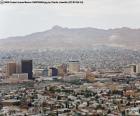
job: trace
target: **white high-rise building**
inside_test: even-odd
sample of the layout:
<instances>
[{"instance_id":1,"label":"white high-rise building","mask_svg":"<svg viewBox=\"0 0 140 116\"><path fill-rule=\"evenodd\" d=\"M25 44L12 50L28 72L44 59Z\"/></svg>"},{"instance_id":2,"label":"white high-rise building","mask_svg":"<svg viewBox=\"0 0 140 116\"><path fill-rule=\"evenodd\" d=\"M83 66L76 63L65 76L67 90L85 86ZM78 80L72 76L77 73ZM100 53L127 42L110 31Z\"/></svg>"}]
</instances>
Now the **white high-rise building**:
<instances>
[{"instance_id":1,"label":"white high-rise building","mask_svg":"<svg viewBox=\"0 0 140 116\"><path fill-rule=\"evenodd\" d=\"M136 74L140 74L140 63L136 65Z\"/></svg>"},{"instance_id":2,"label":"white high-rise building","mask_svg":"<svg viewBox=\"0 0 140 116\"><path fill-rule=\"evenodd\" d=\"M75 73L80 71L80 62L78 61L69 61L68 68L68 72L71 73Z\"/></svg>"},{"instance_id":3,"label":"white high-rise building","mask_svg":"<svg viewBox=\"0 0 140 116\"><path fill-rule=\"evenodd\" d=\"M136 66L137 65L133 64L131 66L130 64L131 72L132 76L134 74L136 74Z\"/></svg>"},{"instance_id":4,"label":"white high-rise building","mask_svg":"<svg viewBox=\"0 0 140 116\"><path fill-rule=\"evenodd\" d=\"M21 63L19 62L17 62L16 67L16 73L21 73Z\"/></svg>"}]
</instances>

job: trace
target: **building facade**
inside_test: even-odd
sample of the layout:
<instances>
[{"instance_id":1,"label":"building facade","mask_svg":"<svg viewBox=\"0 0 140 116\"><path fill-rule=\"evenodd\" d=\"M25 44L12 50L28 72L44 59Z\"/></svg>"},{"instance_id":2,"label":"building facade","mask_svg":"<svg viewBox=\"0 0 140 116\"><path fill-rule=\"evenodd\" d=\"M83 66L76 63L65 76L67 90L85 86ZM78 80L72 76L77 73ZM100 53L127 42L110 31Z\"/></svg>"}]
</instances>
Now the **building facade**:
<instances>
[{"instance_id":1,"label":"building facade","mask_svg":"<svg viewBox=\"0 0 140 116\"><path fill-rule=\"evenodd\" d=\"M32 68L33 70L32 61L33 60L22 60L21 63L21 69L22 73L28 73L28 79L33 79Z\"/></svg>"},{"instance_id":2,"label":"building facade","mask_svg":"<svg viewBox=\"0 0 140 116\"><path fill-rule=\"evenodd\" d=\"M58 69L54 67L50 67L48 70L48 76L58 76Z\"/></svg>"},{"instance_id":3,"label":"building facade","mask_svg":"<svg viewBox=\"0 0 140 116\"><path fill-rule=\"evenodd\" d=\"M75 73L80 71L80 62L78 61L69 61L68 66L68 72L71 73Z\"/></svg>"},{"instance_id":4,"label":"building facade","mask_svg":"<svg viewBox=\"0 0 140 116\"><path fill-rule=\"evenodd\" d=\"M6 71L6 76L8 76L8 77L12 75L14 73L16 73L16 62L9 62L8 64L7 62Z\"/></svg>"}]
</instances>

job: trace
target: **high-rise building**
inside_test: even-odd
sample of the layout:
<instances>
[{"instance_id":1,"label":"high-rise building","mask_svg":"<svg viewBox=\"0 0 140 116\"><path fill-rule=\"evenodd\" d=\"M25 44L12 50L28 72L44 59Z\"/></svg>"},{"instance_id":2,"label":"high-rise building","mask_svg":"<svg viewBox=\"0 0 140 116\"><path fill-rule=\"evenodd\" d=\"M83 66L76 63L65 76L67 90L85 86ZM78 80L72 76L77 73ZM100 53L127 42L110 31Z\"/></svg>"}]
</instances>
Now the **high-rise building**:
<instances>
[{"instance_id":1,"label":"high-rise building","mask_svg":"<svg viewBox=\"0 0 140 116\"><path fill-rule=\"evenodd\" d=\"M136 67L136 74L139 75L140 75L140 64L137 64Z\"/></svg>"},{"instance_id":2,"label":"high-rise building","mask_svg":"<svg viewBox=\"0 0 140 116\"><path fill-rule=\"evenodd\" d=\"M132 64L134 65L130 65L131 69L131 74L135 74L136 72L136 65Z\"/></svg>"},{"instance_id":3,"label":"high-rise building","mask_svg":"<svg viewBox=\"0 0 140 116\"><path fill-rule=\"evenodd\" d=\"M6 76L8 76L8 77L12 75L14 73L16 73L16 62L9 62L8 64L7 62L6 71Z\"/></svg>"},{"instance_id":4,"label":"high-rise building","mask_svg":"<svg viewBox=\"0 0 140 116\"><path fill-rule=\"evenodd\" d=\"M52 67L48 69L48 76L58 76L58 69L54 67Z\"/></svg>"},{"instance_id":5,"label":"high-rise building","mask_svg":"<svg viewBox=\"0 0 140 116\"><path fill-rule=\"evenodd\" d=\"M67 65L66 64L62 64L62 65L57 66L58 72L59 77L60 76L64 76L67 72Z\"/></svg>"},{"instance_id":6,"label":"high-rise building","mask_svg":"<svg viewBox=\"0 0 140 116\"><path fill-rule=\"evenodd\" d=\"M32 71L33 67L32 66L32 60L22 60L21 63L21 69L22 73L28 73L28 79L33 79L33 77L32 74L33 76Z\"/></svg>"},{"instance_id":7,"label":"high-rise building","mask_svg":"<svg viewBox=\"0 0 140 116\"><path fill-rule=\"evenodd\" d=\"M80 62L78 61L69 61L68 68L68 72L71 73L75 73L80 71Z\"/></svg>"},{"instance_id":8,"label":"high-rise building","mask_svg":"<svg viewBox=\"0 0 140 116\"><path fill-rule=\"evenodd\" d=\"M17 62L16 65L16 73L21 73L21 62Z\"/></svg>"}]
</instances>

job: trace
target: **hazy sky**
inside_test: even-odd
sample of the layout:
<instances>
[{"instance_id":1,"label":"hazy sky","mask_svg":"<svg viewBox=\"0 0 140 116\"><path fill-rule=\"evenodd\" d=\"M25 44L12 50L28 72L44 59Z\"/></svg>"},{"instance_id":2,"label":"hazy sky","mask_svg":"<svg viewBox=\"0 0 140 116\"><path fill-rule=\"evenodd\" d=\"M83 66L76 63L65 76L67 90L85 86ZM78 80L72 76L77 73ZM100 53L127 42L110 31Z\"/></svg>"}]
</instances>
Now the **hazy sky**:
<instances>
[{"instance_id":1,"label":"hazy sky","mask_svg":"<svg viewBox=\"0 0 140 116\"><path fill-rule=\"evenodd\" d=\"M32 4L28 5L18 4L6 4L0 5L0 38L4 38L9 36L13 36L29 34L34 32L43 31L49 29L55 25L59 25L63 27L68 27L72 28L79 27L88 27L103 28L107 29L110 28L127 27L136 28L140 28L140 0L84 0L84 4L75 4L65 5L67 4L59 5L51 5L53 4L48 5L44 5L38 4L39 5Z\"/></svg>"}]
</instances>

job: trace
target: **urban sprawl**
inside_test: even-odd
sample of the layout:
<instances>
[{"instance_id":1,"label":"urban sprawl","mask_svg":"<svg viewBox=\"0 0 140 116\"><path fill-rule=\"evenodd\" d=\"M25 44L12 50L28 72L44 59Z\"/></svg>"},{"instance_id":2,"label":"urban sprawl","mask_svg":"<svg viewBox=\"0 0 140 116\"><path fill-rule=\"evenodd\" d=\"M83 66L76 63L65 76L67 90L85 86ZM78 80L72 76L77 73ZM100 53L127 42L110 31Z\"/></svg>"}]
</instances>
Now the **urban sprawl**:
<instances>
[{"instance_id":1,"label":"urban sprawl","mask_svg":"<svg viewBox=\"0 0 140 116\"><path fill-rule=\"evenodd\" d=\"M9 59L5 63L0 70L0 116L140 116L140 64L130 64L120 68L123 70L113 69L98 69L92 67L82 66L81 65L79 60L71 60L66 63L61 64L52 66L40 67L37 68L33 66L33 59L25 59L18 61Z\"/></svg>"}]
</instances>

